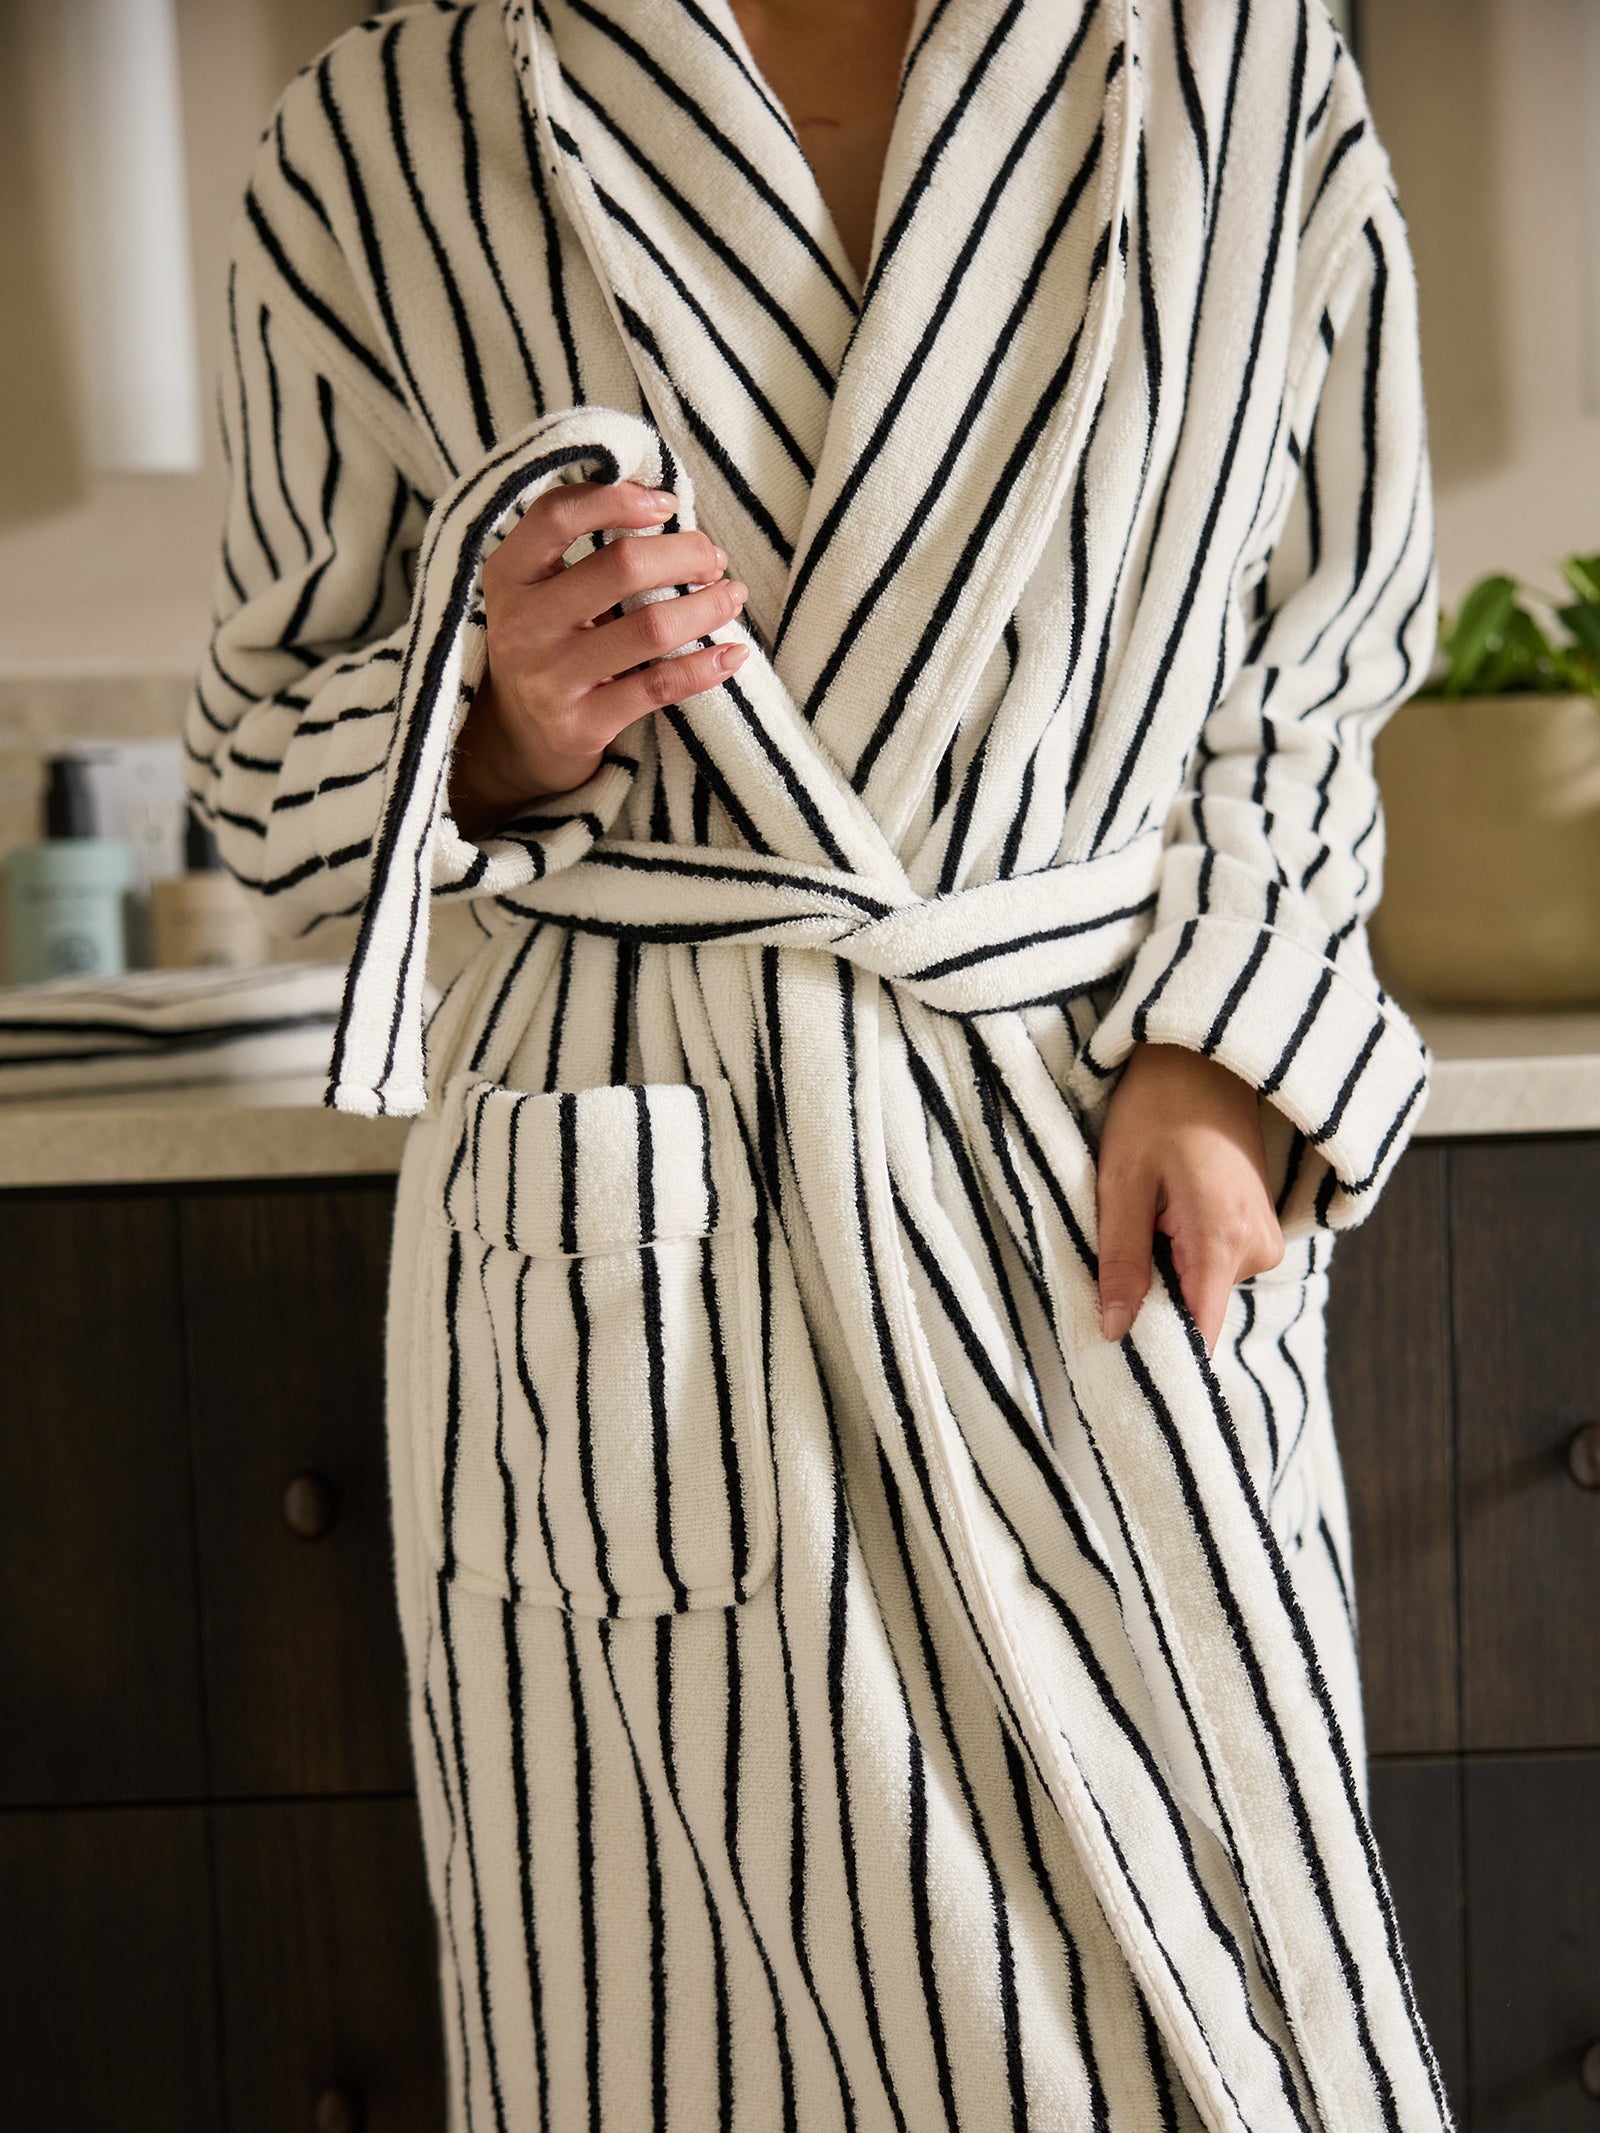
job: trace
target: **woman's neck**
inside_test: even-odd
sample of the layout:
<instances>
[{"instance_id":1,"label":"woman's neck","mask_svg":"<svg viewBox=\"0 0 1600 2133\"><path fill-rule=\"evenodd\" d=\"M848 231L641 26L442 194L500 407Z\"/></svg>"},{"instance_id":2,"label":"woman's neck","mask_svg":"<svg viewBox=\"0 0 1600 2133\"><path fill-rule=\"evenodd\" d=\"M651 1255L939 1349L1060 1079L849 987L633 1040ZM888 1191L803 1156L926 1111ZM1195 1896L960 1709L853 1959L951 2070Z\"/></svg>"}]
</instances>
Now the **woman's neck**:
<instances>
[{"instance_id":1,"label":"woman's neck","mask_svg":"<svg viewBox=\"0 0 1600 2133\"><path fill-rule=\"evenodd\" d=\"M729 0L757 67L789 116L853 267L865 278L902 63L913 20L914 0Z\"/></svg>"}]
</instances>

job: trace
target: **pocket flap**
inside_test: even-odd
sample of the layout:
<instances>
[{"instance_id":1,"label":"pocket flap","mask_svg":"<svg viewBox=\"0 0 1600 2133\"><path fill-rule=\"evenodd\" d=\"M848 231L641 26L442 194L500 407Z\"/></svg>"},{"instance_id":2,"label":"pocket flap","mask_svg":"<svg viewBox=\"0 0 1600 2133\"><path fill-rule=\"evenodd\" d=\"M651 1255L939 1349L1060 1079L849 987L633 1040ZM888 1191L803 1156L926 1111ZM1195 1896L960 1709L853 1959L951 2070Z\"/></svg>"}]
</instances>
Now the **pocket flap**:
<instances>
[{"instance_id":1,"label":"pocket flap","mask_svg":"<svg viewBox=\"0 0 1600 2133\"><path fill-rule=\"evenodd\" d=\"M755 1218L755 1186L728 1083L605 1086L574 1092L525 1094L471 1074L453 1078L444 1091L441 1144L446 1166L440 1198L448 1222L530 1257L565 1257L632 1249L661 1239L702 1237Z\"/></svg>"}]
</instances>

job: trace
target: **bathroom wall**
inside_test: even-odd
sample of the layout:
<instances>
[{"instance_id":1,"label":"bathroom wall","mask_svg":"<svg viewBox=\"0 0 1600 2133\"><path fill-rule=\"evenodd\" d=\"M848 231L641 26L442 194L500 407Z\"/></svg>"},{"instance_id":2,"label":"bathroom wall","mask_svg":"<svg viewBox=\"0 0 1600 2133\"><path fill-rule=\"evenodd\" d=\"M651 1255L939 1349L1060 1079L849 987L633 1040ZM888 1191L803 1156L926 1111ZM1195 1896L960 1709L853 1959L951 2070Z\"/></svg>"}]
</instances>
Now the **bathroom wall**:
<instances>
[{"instance_id":1,"label":"bathroom wall","mask_svg":"<svg viewBox=\"0 0 1600 2133\"><path fill-rule=\"evenodd\" d=\"M73 364L64 359L75 323L67 211L72 134L69 15L93 12L79 0L7 0L0 12L0 263L24 301L4 306L0 347L7 392L0 396L0 674L182 673L207 627L222 478L209 400L221 350L221 299L227 241L259 135L277 91L298 65L367 10L359 0L176 0L201 378L205 381L205 464L197 474L92 476L82 464L82 411L72 405Z\"/></svg>"},{"instance_id":2,"label":"bathroom wall","mask_svg":"<svg viewBox=\"0 0 1600 2133\"><path fill-rule=\"evenodd\" d=\"M1600 19L1596 0L1367 0L1363 9L1364 61L1379 129L1388 144L1416 253L1438 503L1441 574L1447 603L1477 574L1499 567L1549 586L1564 554L1600 551Z\"/></svg>"},{"instance_id":3,"label":"bathroom wall","mask_svg":"<svg viewBox=\"0 0 1600 2133\"><path fill-rule=\"evenodd\" d=\"M300 65L370 9L359 0L175 0L201 378L204 382L204 463L191 474L96 474L87 463L85 414L73 359L77 293L65 263L71 255L69 156L73 132L71 40L96 0L0 0L0 362L0 840L0 851L36 836L42 755L63 741L177 733L194 664L206 637L223 482L211 397L220 355L225 251L257 142L278 91ZM0 983L5 977L4 927L0 924ZM331 934L316 952L340 952Z\"/></svg>"}]
</instances>

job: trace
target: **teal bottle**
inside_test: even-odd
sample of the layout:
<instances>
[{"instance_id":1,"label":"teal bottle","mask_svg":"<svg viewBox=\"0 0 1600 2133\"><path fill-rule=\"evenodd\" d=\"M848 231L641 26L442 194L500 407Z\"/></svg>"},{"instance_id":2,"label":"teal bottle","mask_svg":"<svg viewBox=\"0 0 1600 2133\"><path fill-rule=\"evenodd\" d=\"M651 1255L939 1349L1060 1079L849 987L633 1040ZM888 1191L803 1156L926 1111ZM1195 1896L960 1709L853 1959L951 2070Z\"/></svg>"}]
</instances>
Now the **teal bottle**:
<instances>
[{"instance_id":1,"label":"teal bottle","mask_svg":"<svg viewBox=\"0 0 1600 2133\"><path fill-rule=\"evenodd\" d=\"M12 983L28 984L66 977L116 974L127 968L127 917L133 878L133 852L127 841L95 836L91 795L81 762L69 755L49 760L44 808L46 841L13 850L7 860L8 929Z\"/></svg>"}]
</instances>

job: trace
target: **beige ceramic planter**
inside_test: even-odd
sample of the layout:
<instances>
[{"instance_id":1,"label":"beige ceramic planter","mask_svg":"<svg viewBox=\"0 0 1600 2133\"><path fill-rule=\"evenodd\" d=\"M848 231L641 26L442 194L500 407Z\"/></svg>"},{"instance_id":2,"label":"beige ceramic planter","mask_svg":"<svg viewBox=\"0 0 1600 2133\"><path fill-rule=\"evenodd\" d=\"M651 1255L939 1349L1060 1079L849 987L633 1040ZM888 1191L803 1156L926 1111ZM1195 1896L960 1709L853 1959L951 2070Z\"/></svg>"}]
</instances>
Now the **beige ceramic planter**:
<instances>
[{"instance_id":1,"label":"beige ceramic planter","mask_svg":"<svg viewBox=\"0 0 1600 2133\"><path fill-rule=\"evenodd\" d=\"M1402 708L1379 736L1376 759L1388 830L1384 893L1371 930L1375 957L1385 982L1407 999L1436 1006L1571 1007L1600 1005L1600 704L1586 696L1453 699L1421 698Z\"/></svg>"}]
</instances>

